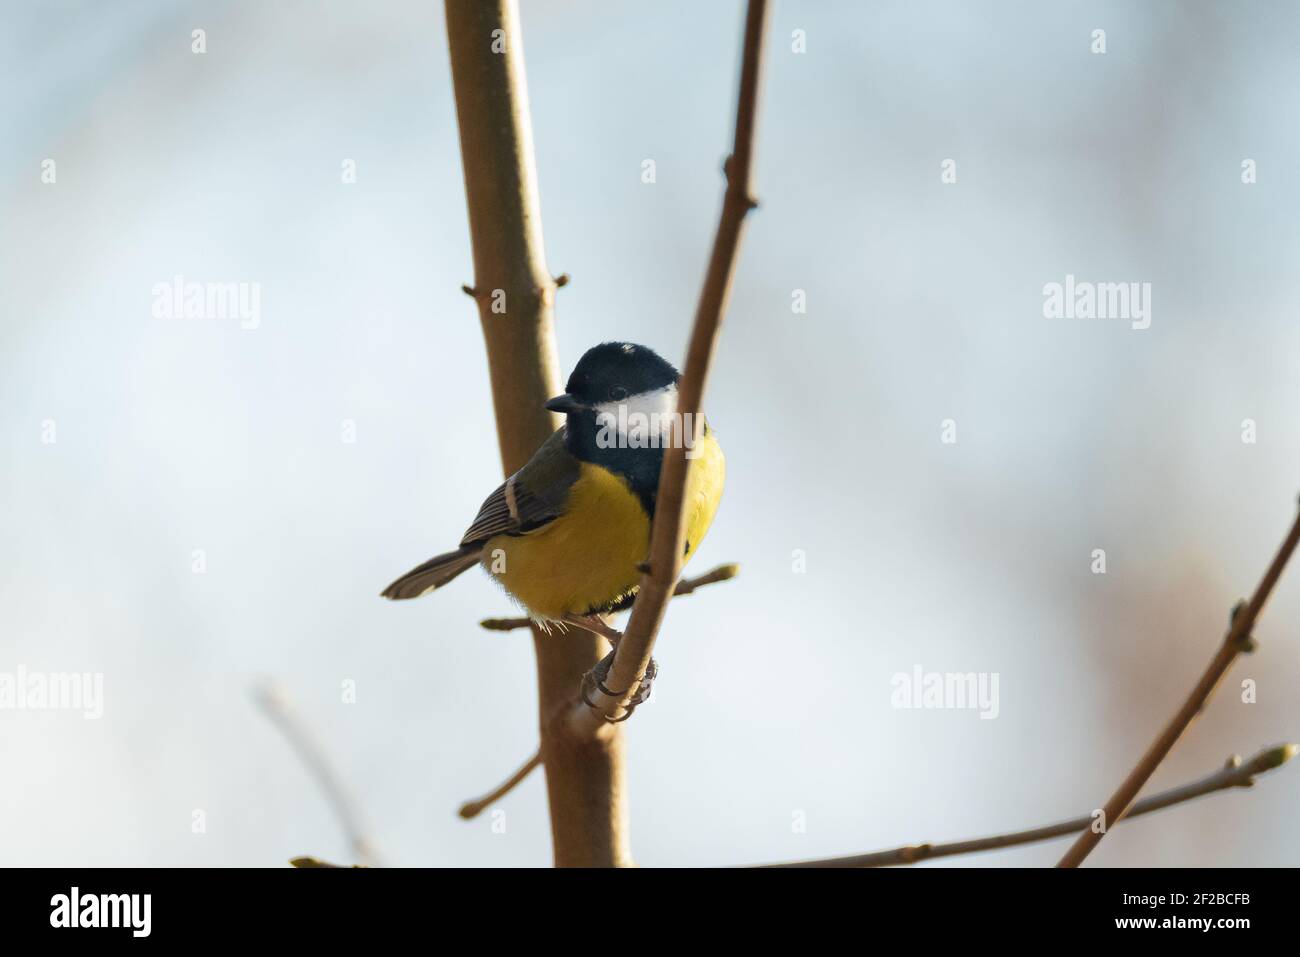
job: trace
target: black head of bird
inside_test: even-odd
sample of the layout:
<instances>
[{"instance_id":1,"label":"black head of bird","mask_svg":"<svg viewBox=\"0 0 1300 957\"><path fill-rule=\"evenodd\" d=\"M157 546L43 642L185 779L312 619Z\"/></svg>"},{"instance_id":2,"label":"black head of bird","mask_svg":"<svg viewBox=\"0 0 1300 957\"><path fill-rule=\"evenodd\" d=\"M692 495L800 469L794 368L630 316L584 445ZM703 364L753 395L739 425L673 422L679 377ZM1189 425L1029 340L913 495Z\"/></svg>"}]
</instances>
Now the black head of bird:
<instances>
[{"instance_id":1,"label":"black head of bird","mask_svg":"<svg viewBox=\"0 0 1300 957\"><path fill-rule=\"evenodd\" d=\"M625 342L607 342L589 349L581 358L567 382L565 393L546 402L546 408L552 411L572 414L587 411L596 411L623 403L635 404L647 397L675 395L679 374L671 364L647 347Z\"/></svg>"}]
</instances>

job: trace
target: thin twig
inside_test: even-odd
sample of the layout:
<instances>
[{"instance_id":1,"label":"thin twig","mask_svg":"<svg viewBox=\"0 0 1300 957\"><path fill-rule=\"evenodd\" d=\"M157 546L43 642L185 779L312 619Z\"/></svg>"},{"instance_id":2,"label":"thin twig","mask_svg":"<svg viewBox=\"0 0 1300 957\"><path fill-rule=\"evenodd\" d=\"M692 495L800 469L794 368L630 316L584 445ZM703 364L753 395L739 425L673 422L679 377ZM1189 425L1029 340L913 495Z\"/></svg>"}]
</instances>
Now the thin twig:
<instances>
[{"instance_id":1,"label":"thin twig","mask_svg":"<svg viewBox=\"0 0 1300 957\"><path fill-rule=\"evenodd\" d=\"M677 412L668 449L664 451L649 550L649 569L645 572L627 625L602 684L589 673L584 683L593 691L585 704L579 704L569 715L573 725L593 730L626 714L624 706L638 690L650 663L654 643L681 570L685 544L685 490L688 474L686 451L702 433L701 405L737 265L740 240L747 213L757 205L752 195L754 140L760 78L769 5L765 0L750 0L746 18L733 150L724 167L727 181L719 223L696 314L684 369L678 389Z\"/></svg>"},{"instance_id":2,"label":"thin twig","mask_svg":"<svg viewBox=\"0 0 1300 957\"><path fill-rule=\"evenodd\" d=\"M1234 610L1229 631L1208 667L1182 706L1101 810L1101 827L1096 830L1090 828L1082 833L1058 863L1058 867L1076 868L1098 844L1108 828L1122 819L1141 789L1198 713L1203 710L1221 680L1240 653L1253 649L1252 629L1273 588L1300 540L1300 513L1247 606L1239 604Z\"/></svg>"},{"instance_id":3,"label":"thin twig","mask_svg":"<svg viewBox=\"0 0 1300 957\"><path fill-rule=\"evenodd\" d=\"M353 868L363 868L367 866L359 864L349 865L340 865L310 856L298 856L300 857L291 858L289 862L291 866L298 869Z\"/></svg>"},{"instance_id":4,"label":"thin twig","mask_svg":"<svg viewBox=\"0 0 1300 957\"><path fill-rule=\"evenodd\" d=\"M739 574L740 568L739 563L728 563L717 567L702 575L679 580L673 592L673 597L679 597L691 594L700 587L733 579Z\"/></svg>"},{"instance_id":5,"label":"thin twig","mask_svg":"<svg viewBox=\"0 0 1300 957\"><path fill-rule=\"evenodd\" d=\"M911 864L935 858L993 850L1047 840L1079 832L1090 827L1095 820L1091 815L1051 825L983 838L944 844L916 844L864 854L759 866L773 868L808 868L831 867L862 868ZM1296 755L1300 748L1293 743L1263 749L1244 764L1238 755L1233 755L1222 769L1196 781L1164 791L1134 803L1125 820L1188 801L1204 795L1236 787L1248 788L1254 785L1256 776L1279 767Z\"/></svg>"},{"instance_id":6,"label":"thin twig","mask_svg":"<svg viewBox=\"0 0 1300 957\"><path fill-rule=\"evenodd\" d=\"M739 573L740 565L735 563L721 565L702 575L690 578L681 579L674 590L674 597L688 595L701 587L735 578ZM496 631L507 631L528 628L533 624L533 620L527 617L516 617L512 618L488 618L479 622L481 628Z\"/></svg>"},{"instance_id":7,"label":"thin twig","mask_svg":"<svg viewBox=\"0 0 1300 957\"><path fill-rule=\"evenodd\" d=\"M318 741L295 711L284 692L271 680L258 685L254 690L255 701L269 718L279 727L316 781L336 815L352 850L359 861L370 864L378 864L378 855L371 840L367 837L354 801L340 778L333 769Z\"/></svg>"},{"instance_id":8,"label":"thin twig","mask_svg":"<svg viewBox=\"0 0 1300 957\"><path fill-rule=\"evenodd\" d=\"M480 627L487 630L505 632L520 629L530 628L534 623L532 619L527 617L516 617L512 618L489 618L479 621Z\"/></svg>"},{"instance_id":9,"label":"thin twig","mask_svg":"<svg viewBox=\"0 0 1300 957\"><path fill-rule=\"evenodd\" d=\"M463 818L467 820L475 817L486 808L502 798L525 779L533 770L541 765L542 761L540 750L530 758L507 780L495 789L482 797L463 804L458 813Z\"/></svg>"}]
</instances>

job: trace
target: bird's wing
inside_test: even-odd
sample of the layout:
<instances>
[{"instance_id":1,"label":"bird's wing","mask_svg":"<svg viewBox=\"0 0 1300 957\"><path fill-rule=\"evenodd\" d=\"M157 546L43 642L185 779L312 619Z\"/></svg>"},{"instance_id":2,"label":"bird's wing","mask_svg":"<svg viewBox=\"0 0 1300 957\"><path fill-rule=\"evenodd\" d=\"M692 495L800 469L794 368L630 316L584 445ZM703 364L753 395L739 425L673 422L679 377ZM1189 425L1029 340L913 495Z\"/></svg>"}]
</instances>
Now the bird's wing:
<instances>
[{"instance_id":1,"label":"bird's wing","mask_svg":"<svg viewBox=\"0 0 1300 957\"><path fill-rule=\"evenodd\" d=\"M579 476L580 464L564 446L564 429L559 429L543 444L525 466L509 478L486 499L474 521L462 538L461 545L480 543L498 534L521 535L545 526L561 515L571 487Z\"/></svg>"}]
</instances>

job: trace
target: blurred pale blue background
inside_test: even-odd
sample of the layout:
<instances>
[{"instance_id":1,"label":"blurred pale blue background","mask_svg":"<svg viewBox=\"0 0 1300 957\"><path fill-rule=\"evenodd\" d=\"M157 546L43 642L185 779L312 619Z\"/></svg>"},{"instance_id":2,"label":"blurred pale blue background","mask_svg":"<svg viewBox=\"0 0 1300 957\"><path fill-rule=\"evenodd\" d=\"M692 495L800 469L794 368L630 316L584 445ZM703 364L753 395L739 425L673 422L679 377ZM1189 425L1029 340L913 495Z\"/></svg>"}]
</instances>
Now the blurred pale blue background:
<instances>
[{"instance_id":1,"label":"blurred pale blue background","mask_svg":"<svg viewBox=\"0 0 1300 957\"><path fill-rule=\"evenodd\" d=\"M1085 813L1106 797L1194 681L1224 631L1231 602L1252 589L1292 517L1300 476L1297 410L1300 16L1290 3L785 2L777 4L757 162L762 209L752 220L708 411L729 455L730 486L695 571L737 559L743 577L678 602L668 617L655 700L630 725L633 849L643 865L729 864L862 851L909 841L960 839ZM532 654L527 637L480 632L476 620L512 606L477 572L438 597L394 607L376 594L398 572L453 543L500 474L478 322L459 284L473 279L441 5L428 2L3 2L0 35L0 670L103 671L106 714L0 711L0 864L280 864L295 853L350 858L323 796L249 692L273 675L328 747L390 863L539 866L550 859L541 776L505 799L506 833L455 818L456 806L508 774L536 742ZM640 340L680 359L718 207L735 90L739 3L524 2L524 36L550 266L574 276L558 307L563 366L605 338ZM1100 847L1097 864L1297 864L1300 774L1289 767L1259 784L1134 822ZM1156 777L1160 788L1212 771L1230 753L1300 736L1300 579L1292 568L1258 628L1259 644ZM261 326L151 318L151 288L175 276L262 284ZM1042 286L1065 277L1153 283L1153 325L1042 318ZM891 674L924 669L1000 673L1000 716L890 708ZM1055 861L1061 843L950 862L1031 865ZM739 670L740 691L718 698L719 674ZM1258 704L1240 702L1241 679L1258 680ZM958 184L939 183L943 159L957 159ZM1090 573L1092 549L1107 549L1108 574ZM1258 184L1241 184L1242 159L1258 162ZM1089 53L1093 29L1106 29L1108 53ZM944 418L957 420L958 443L940 444ZM1258 444L1241 443L1242 419L1258 422ZM808 313L791 314L792 290L807 290ZM491 710L478 706L487 680L499 682ZM191 54L191 29L202 27L208 52ZM358 182L339 182L344 159L357 161ZM57 161L57 183L40 182L43 159ZM207 574L191 574L193 550L206 551ZM207 812L207 834L191 833L193 810ZM645 158L657 161L657 183L640 182ZM806 30L807 53L790 52L793 30Z\"/></svg>"}]
</instances>

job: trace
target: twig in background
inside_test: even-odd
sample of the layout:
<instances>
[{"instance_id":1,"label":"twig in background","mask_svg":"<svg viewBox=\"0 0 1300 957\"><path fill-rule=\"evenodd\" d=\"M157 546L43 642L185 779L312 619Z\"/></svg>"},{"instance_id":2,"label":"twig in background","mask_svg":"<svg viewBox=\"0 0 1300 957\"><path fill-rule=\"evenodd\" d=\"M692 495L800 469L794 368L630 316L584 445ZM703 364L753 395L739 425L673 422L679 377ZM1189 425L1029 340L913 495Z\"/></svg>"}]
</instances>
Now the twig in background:
<instances>
[{"instance_id":1,"label":"twig in background","mask_svg":"<svg viewBox=\"0 0 1300 957\"><path fill-rule=\"evenodd\" d=\"M1252 630L1256 620L1277 581L1300 540L1300 513L1248 604L1235 606L1230 628L1218 651L1182 706L1101 810L1102 830L1085 830L1058 863L1058 867L1076 868L1098 844L1108 829L1122 819L1141 789L1212 695L1224 675L1241 652L1253 650Z\"/></svg>"},{"instance_id":2,"label":"twig in background","mask_svg":"<svg viewBox=\"0 0 1300 957\"><path fill-rule=\"evenodd\" d=\"M296 713L284 692L275 682L267 680L254 687L254 698L261 709L281 730L318 784L336 815L352 850L358 861L367 864L378 864L378 855L360 822L360 817L353 799L325 756L323 748ZM294 866L335 866L331 865L309 865L295 863L306 858L296 858Z\"/></svg>"},{"instance_id":3,"label":"twig in background","mask_svg":"<svg viewBox=\"0 0 1300 957\"><path fill-rule=\"evenodd\" d=\"M944 844L915 844L866 854L759 866L773 868L809 868L832 867L863 868L910 864L941 857L994 850L1051 839L1080 832L1090 827L1095 819L1091 815L1056 824L978 839ZM1262 750L1245 763L1236 754L1218 771L1196 781L1164 791L1135 803L1124 819L1129 819L1223 790L1253 787L1256 776L1279 767L1295 756L1300 749L1296 744L1284 744Z\"/></svg>"}]
</instances>

